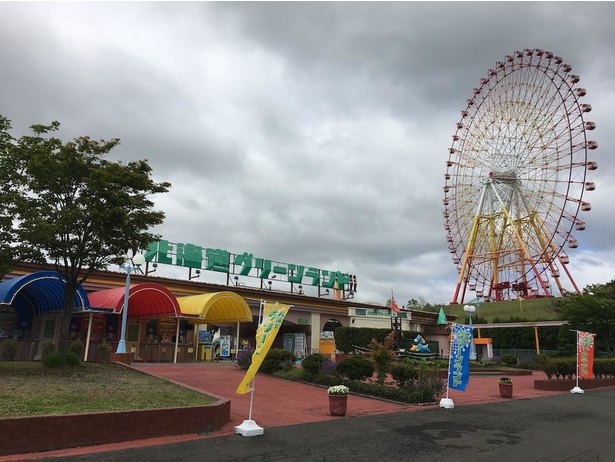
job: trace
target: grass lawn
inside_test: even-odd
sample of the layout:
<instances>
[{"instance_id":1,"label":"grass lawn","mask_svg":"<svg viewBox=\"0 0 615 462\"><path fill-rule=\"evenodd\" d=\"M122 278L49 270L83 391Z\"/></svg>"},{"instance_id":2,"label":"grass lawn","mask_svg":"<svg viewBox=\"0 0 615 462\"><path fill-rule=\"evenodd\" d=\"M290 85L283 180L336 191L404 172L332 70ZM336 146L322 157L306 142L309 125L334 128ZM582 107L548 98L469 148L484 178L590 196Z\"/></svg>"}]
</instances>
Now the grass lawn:
<instances>
[{"instance_id":1,"label":"grass lawn","mask_svg":"<svg viewBox=\"0 0 615 462\"><path fill-rule=\"evenodd\" d=\"M5 417L49 415L127 410L148 409L189 406L200 406L214 403L216 399L179 386L165 380L153 377L116 364L106 363L84 363L78 367L46 368L39 362L20 362L0 361L0 418Z\"/></svg>"},{"instance_id":2,"label":"grass lawn","mask_svg":"<svg viewBox=\"0 0 615 462\"><path fill-rule=\"evenodd\" d=\"M477 315L491 323L495 318L500 318L500 320L507 320L512 316L516 318L522 318L527 321L544 320L555 320L560 319L554 309L555 301L554 297L543 297L545 298L526 299L522 301L516 300L496 302L481 303L476 315ZM457 322L464 322L467 316L463 309L465 304L449 305L444 308L446 315L458 315ZM470 303L476 306L476 303Z\"/></svg>"}]
</instances>

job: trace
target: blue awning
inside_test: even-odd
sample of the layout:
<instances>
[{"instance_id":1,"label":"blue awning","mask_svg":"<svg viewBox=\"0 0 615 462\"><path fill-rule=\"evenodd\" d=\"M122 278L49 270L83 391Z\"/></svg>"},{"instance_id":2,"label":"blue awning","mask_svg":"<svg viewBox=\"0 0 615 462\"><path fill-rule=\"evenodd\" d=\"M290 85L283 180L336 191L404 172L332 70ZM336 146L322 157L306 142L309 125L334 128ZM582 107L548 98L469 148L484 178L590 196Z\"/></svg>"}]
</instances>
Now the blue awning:
<instances>
[{"instance_id":1,"label":"blue awning","mask_svg":"<svg viewBox=\"0 0 615 462\"><path fill-rule=\"evenodd\" d=\"M38 314L45 313L62 312L64 308L64 289L66 281L61 273L54 271L41 271L0 282L0 304L11 305L18 311L23 310ZM89 302L87 294L83 288L79 287L73 301L73 306L76 312L89 309Z\"/></svg>"}]
</instances>

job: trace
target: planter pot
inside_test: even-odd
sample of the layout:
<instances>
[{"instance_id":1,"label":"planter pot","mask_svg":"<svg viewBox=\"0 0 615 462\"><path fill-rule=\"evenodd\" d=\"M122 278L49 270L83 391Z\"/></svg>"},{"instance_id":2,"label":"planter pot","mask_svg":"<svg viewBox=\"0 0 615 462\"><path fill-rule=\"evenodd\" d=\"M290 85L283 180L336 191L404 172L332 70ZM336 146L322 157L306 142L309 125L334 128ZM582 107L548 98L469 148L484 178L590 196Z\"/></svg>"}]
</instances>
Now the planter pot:
<instances>
[{"instance_id":1,"label":"planter pot","mask_svg":"<svg viewBox=\"0 0 615 462\"><path fill-rule=\"evenodd\" d=\"M329 403L330 415L335 416L345 416L347 407L347 401L348 395L329 395Z\"/></svg>"},{"instance_id":2,"label":"planter pot","mask_svg":"<svg viewBox=\"0 0 615 462\"><path fill-rule=\"evenodd\" d=\"M513 392L513 385L511 384L499 384L500 397L505 398L512 398Z\"/></svg>"}]
</instances>

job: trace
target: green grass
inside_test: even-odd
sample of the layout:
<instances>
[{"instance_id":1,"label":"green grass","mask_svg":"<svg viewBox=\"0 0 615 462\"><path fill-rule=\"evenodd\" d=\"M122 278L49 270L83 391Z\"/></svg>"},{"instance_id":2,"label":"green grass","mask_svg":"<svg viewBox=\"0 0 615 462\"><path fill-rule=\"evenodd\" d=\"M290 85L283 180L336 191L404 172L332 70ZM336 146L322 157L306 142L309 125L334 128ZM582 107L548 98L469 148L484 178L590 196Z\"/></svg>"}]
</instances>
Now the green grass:
<instances>
[{"instance_id":1,"label":"green grass","mask_svg":"<svg viewBox=\"0 0 615 462\"><path fill-rule=\"evenodd\" d=\"M115 364L103 363L87 363L71 368L47 368L38 362L16 362L0 361L0 417L55 415L92 412L153 409L159 408L207 405L213 403L216 399L182 387L165 380L156 378Z\"/></svg>"},{"instance_id":2,"label":"green grass","mask_svg":"<svg viewBox=\"0 0 615 462\"><path fill-rule=\"evenodd\" d=\"M475 314L491 323L496 318L503 320L507 320L512 316L516 318L522 318L527 321L548 320L558 320L558 315L554 310L555 298L542 298L526 299L520 302L518 300L495 302L481 303L479 308ZM457 316L457 321L462 322L466 318L466 314L463 310L464 303L456 305L448 305L445 309L446 315L453 315Z\"/></svg>"}]
</instances>

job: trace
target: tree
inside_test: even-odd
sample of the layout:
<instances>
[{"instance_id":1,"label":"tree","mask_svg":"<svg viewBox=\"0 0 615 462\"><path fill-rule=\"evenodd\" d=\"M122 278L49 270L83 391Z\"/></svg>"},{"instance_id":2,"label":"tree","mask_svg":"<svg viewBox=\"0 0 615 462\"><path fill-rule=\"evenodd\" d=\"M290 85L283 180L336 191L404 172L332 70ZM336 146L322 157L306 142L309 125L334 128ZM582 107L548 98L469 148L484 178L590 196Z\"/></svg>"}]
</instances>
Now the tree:
<instances>
[{"instance_id":1,"label":"tree","mask_svg":"<svg viewBox=\"0 0 615 462\"><path fill-rule=\"evenodd\" d=\"M165 213L153 210L153 203L149 197L154 194L167 192L170 184L166 182L156 183L151 177L152 170L146 159L127 163L108 161L104 157L120 143L118 139L96 141L82 136L66 143L50 135L59 129L59 122L48 125L32 125L33 136L24 136L1 152L0 165L10 166L4 174L9 182L11 191L6 193L2 189L2 200L10 204L13 215L13 233L27 260L43 258L53 264L66 280L63 314L57 351L66 352L68 348L70 321L73 311L73 300L77 290L87 279L92 271L105 269L108 265L122 263L129 250L145 249L148 243L160 237L147 232L151 227L162 224Z\"/></svg>"},{"instance_id":2,"label":"tree","mask_svg":"<svg viewBox=\"0 0 615 462\"><path fill-rule=\"evenodd\" d=\"M583 291L583 295L574 294L557 300L556 307L561 319L569 321L569 329L579 330L596 333L595 341L597 348L610 352L615 352L615 279L605 284L588 285Z\"/></svg>"},{"instance_id":3,"label":"tree","mask_svg":"<svg viewBox=\"0 0 615 462\"><path fill-rule=\"evenodd\" d=\"M0 279L5 275L18 259L15 242L16 240L13 228L13 214L12 205L14 204L15 192L10 177L11 168L10 159L10 152L14 146L14 139L9 132L12 127L10 121L0 115L0 196L2 200L0 202Z\"/></svg>"},{"instance_id":4,"label":"tree","mask_svg":"<svg viewBox=\"0 0 615 462\"><path fill-rule=\"evenodd\" d=\"M14 180L15 176L14 151L16 147L15 139L10 135L11 122L0 114L0 280L21 258L41 263L40 253L31 251L27 246L19 243L14 226L14 219L16 215L15 206L19 193Z\"/></svg>"}]
</instances>

